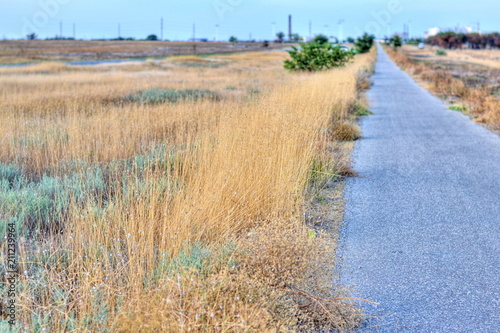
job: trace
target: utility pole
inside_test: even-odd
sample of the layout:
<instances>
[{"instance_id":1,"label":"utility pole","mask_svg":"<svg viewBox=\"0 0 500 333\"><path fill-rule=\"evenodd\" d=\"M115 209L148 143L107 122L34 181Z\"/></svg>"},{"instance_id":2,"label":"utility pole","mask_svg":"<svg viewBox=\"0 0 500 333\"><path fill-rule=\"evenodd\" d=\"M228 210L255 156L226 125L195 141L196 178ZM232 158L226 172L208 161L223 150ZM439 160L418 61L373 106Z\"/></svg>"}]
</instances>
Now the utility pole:
<instances>
[{"instance_id":1,"label":"utility pole","mask_svg":"<svg viewBox=\"0 0 500 333\"><path fill-rule=\"evenodd\" d=\"M215 27L216 29L215 41L218 41L219 39L219 26L218 23Z\"/></svg>"},{"instance_id":2,"label":"utility pole","mask_svg":"<svg viewBox=\"0 0 500 333\"><path fill-rule=\"evenodd\" d=\"M338 42L341 43L343 42L344 38L344 28L343 24L345 21L344 19L340 19L338 22L339 25L338 30Z\"/></svg>"},{"instance_id":3,"label":"utility pole","mask_svg":"<svg viewBox=\"0 0 500 333\"><path fill-rule=\"evenodd\" d=\"M249 33L249 41L252 41L252 33Z\"/></svg>"},{"instance_id":4,"label":"utility pole","mask_svg":"<svg viewBox=\"0 0 500 333\"><path fill-rule=\"evenodd\" d=\"M74 22L73 25L73 39L76 40L76 26Z\"/></svg>"},{"instance_id":5,"label":"utility pole","mask_svg":"<svg viewBox=\"0 0 500 333\"><path fill-rule=\"evenodd\" d=\"M292 15L289 15L289 39L291 42L292 38Z\"/></svg>"},{"instance_id":6,"label":"utility pole","mask_svg":"<svg viewBox=\"0 0 500 333\"><path fill-rule=\"evenodd\" d=\"M161 35L160 40L163 41L163 16L161 19L161 32L160 37Z\"/></svg>"},{"instance_id":7,"label":"utility pole","mask_svg":"<svg viewBox=\"0 0 500 333\"><path fill-rule=\"evenodd\" d=\"M193 35L192 39L193 37L193 43L196 39L196 27L194 22L193 24Z\"/></svg>"},{"instance_id":8,"label":"utility pole","mask_svg":"<svg viewBox=\"0 0 500 333\"><path fill-rule=\"evenodd\" d=\"M122 24L118 23L118 38L122 37L121 36L121 25Z\"/></svg>"},{"instance_id":9,"label":"utility pole","mask_svg":"<svg viewBox=\"0 0 500 333\"><path fill-rule=\"evenodd\" d=\"M63 38L63 34L62 21L60 21L60 35L59 36L61 40Z\"/></svg>"}]
</instances>

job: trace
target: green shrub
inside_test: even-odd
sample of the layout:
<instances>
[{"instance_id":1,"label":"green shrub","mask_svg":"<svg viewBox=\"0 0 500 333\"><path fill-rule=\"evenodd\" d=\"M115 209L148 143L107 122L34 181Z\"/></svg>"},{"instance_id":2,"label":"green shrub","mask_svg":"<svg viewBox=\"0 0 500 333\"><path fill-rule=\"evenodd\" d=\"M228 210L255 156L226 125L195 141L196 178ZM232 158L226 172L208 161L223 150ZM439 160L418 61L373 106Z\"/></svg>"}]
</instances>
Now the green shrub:
<instances>
[{"instance_id":1,"label":"green shrub","mask_svg":"<svg viewBox=\"0 0 500 333\"><path fill-rule=\"evenodd\" d=\"M169 90L160 88L151 88L153 89L142 90L126 96L124 100L131 102L137 102L145 104L175 103L185 101L196 101L202 99L215 100L219 100L220 98L218 94L212 91L204 89L187 89L177 90L173 89Z\"/></svg>"},{"instance_id":2,"label":"green shrub","mask_svg":"<svg viewBox=\"0 0 500 333\"><path fill-rule=\"evenodd\" d=\"M329 38L327 36L320 34L316 36L315 36L312 42L319 44L325 44L329 42Z\"/></svg>"},{"instance_id":3,"label":"green shrub","mask_svg":"<svg viewBox=\"0 0 500 333\"><path fill-rule=\"evenodd\" d=\"M16 182L19 181L22 176L22 173L20 168L14 165L10 165L0 164L0 183L3 182L7 183L10 186Z\"/></svg>"},{"instance_id":4,"label":"green shrub","mask_svg":"<svg viewBox=\"0 0 500 333\"><path fill-rule=\"evenodd\" d=\"M14 222L18 233L24 236L35 235L39 232L56 231L69 203L70 197L65 196L60 179L45 177L38 183L29 183L24 180L20 181L10 188L0 187L0 209L2 217L2 221L7 220ZM4 233L5 229L1 229L0 233Z\"/></svg>"},{"instance_id":5,"label":"green shrub","mask_svg":"<svg viewBox=\"0 0 500 333\"><path fill-rule=\"evenodd\" d=\"M395 35L390 39L389 43L396 49L402 46L402 39L399 35Z\"/></svg>"},{"instance_id":6,"label":"green shrub","mask_svg":"<svg viewBox=\"0 0 500 333\"><path fill-rule=\"evenodd\" d=\"M61 231L68 212L68 208L72 200L78 204L96 202L107 197L107 187L102 170L98 168L91 168L82 173L75 173L71 176L61 177L51 177L44 175L39 182L30 182L24 177L19 176L0 179L0 221L2 225L0 229L0 238L5 232L6 221L14 222L18 233L26 237L35 237L48 232L57 232ZM10 170L16 170L14 166L9 166ZM8 169L4 165L1 170Z\"/></svg>"},{"instance_id":7,"label":"green shrub","mask_svg":"<svg viewBox=\"0 0 500 333\"><path fill-rule=\"evenodd\" d=\"M292 47L293 50L288 51L292 59L284 61L284 68L296 71L314 71L325 70L345 65L347 63L353 58L354 54L352 51L343 50L340 46L333 46L329 43L322 44L311 42L313 43L304 43L300 44L301 48Z\"/></svg>"},{"instance_id":8,"label":"green shrub","mask_svg":"<svg viewBox=\"0 0 500 333\"><path fill-rule=\"evenodd\" d=\"M438 56L447 56L447 52L443 49L439 49L437 50L436 50L435 54Z\"/></svg>"},{"instance_id":9,"label":"green shrub","mask_svg":"<svg viewBox=\"0 0 500 333\"><path fill-rule=\"evenodd\" d=\"M359 53L365 53L369 52L374 43L375 37L374 35L369 35L368 33L364 33L364 35L356 40L355 45L356 48Z\"/></svg>"}]
</instances>

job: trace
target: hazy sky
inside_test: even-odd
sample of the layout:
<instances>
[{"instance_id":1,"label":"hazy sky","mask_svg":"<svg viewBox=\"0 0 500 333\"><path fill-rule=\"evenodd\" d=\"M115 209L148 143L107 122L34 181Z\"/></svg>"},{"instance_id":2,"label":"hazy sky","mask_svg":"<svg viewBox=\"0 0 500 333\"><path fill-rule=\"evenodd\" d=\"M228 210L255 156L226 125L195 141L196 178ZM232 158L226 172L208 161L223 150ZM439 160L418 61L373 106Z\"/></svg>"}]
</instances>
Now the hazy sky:
<instances>
[{"instance_id":1,"label":"hazy sky","mask_svg":"<svg viewBox=\"0 0 500 333\"><path fill-rule=\"evenodd\" d=\"M61 21L64 36L73 37L73 24L76 24L76 38L109 38L117 36L119 23L122 37L144 38L149 34L156 34L160 37L160 19L164 18L164 38L171 40L185 40L193 36L193 23L196 27L195 38L214 39L218 33L218 40L226 40L232 35L242 39L273 39L273 32L283 31L287 34L289 13L293 18L293 32L305 36L309 36L309 23L312 22L312 34L321 33L337 36L355 36L367 31L375 34L380 37L402 31L404 24L410 24L410 35L421 36L427 28L437 26L445 27L466 26L477 27L478 21L482 31L500 31L500 0L346 0L342 1L322 0L0 0L0 38L16 38L23 37L30 32L36 32L40 38L59 36ZM344 20L344 24L339 24L339 20Z\"/></svg>"}]
</instances>

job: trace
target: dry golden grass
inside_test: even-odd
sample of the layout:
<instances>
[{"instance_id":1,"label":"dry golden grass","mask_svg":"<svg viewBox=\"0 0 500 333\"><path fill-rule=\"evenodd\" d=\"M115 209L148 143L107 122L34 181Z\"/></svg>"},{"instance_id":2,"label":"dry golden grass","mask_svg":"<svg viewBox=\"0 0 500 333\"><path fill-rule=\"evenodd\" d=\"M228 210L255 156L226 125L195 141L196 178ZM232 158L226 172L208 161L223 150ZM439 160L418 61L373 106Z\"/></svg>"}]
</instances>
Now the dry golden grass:
<instances>
[{"instance_id":1,"label":"dry golden grass","mask_svg":"<svg viewBox=\"0 0 500 333\"><path fill-rule=\"evenodd\" d=\"M500 50L471 50L467 49L465 50L452 50L448 52L448 56L453 59L456 59L461 62L473 63L476 64L490 67L500 69Z\"/></svg>"},{"instance_id":2,"label":"dry golden grass","mask_svg":"<svg viewBox=\"0 0 500 333\"><path fill-rule=\"evenodd\" d=\"M458 63L465 63L474 64L500 69L500 50L484 50L462 49L455 50L446 50L446 60L451 61L455 61ZM444 58L435 54L438 47L427 46L423 49L418 49L416 46L406 45L401 49L409 55L415 57L422 59L426 59L430 61L441 60Z\"/></svg>"},{"instance_id":3,"label":"dry golden grass","mask_svg":"<svg viewBox=\"0 0 500 333\"><path fill-rule=\"evenodd\" d=\"M308 330L319 327L347 330L358 324L361 314L346 292L331 285L335 243L328 236L309 229L304 220L306 193L315 175L322 174L325 165L336 165L325 149L334 145L330 131L339 122L347 121L358 98L359 72L374 56L362 54L348 67L317 74L290 74L282 69L283 52L212 57L208 60L190 57L128 65L104 65L90 68L47 65L13 69L0 69L0 161L2 181L0 196L8 201L0 205L3 219L16 221L19 237L19 307L18 328L26 331L79 332L113 331L128 332L241 331L264 332ZM136 91L156 87L171 89L210 89L219 94L220 100L151 104L131 102L124 97ZM31 215L19 215L15 207L20 203L32 208ZM213 68L212 62L225 64ZM315 161L324 159L320 168Z\"/></svg>"},{"instance_id":4,"label":"dry golden grass","mask_svg":"<svg viewBox=\"0 0 500 333\"><path fill-rule=\"evenodd\" d=\"M332 134L334 139L340 141L349 141L356 140L361 138L361 131L359 126L349 121L344 121L342 122L337 122L333 124L332 129Z\"/></svg>"}]
</instances>

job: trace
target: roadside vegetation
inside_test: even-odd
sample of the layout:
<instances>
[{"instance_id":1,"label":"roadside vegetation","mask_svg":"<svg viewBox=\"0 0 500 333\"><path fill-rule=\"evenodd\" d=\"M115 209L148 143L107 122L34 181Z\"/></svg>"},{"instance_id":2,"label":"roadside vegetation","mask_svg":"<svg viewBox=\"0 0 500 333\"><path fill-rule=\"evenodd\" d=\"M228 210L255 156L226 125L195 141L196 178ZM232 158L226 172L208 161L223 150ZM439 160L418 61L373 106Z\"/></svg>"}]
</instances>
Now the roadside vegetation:
<instances>
[{"instance_id":1,"label":"roadside vegetation","mask_svg":"<svg viewBox=\"0 0 500 333\"><path fill-rule=\"evenodd\" d=\"M327 182L352 173L348 164L336 155L346 141L360 137L353 123L354 116L368 113L361 92L369 86L369 76L374 60L374 52L358 56L346 66L318 73L290 73L282 69L287 53L279 52L207 57L181 57L143 62L81 67L50 63L20 68L0 68L0 221L0 237L4 239L6 222L15 223L19 252L18 323L12 332L239 332L310 331L314 329L349 331L363 319L357 302L341 287L332 285L336 237L309 223L306 211L312 195ZM185 63L224 63L224 66L192 66ZM1 266L0 273L5 278L5 267ZM1 255L6 252L2 241Z\"/></svg>"},{"instance_id":2,"label":"roadside vegetation","mask_svg":"<svg viewBox=\"0 0 500 333\"><path fill-rule=\"evenodd\" d=\"M360 53L366 53L370 51L374 43L375 37L374 35L371 35L367 33L364 33L363 36L362 36L357 39L356 38L355 46L356 50Z\"/></svg>"},{"instance_id":3,"label":"roadside vegetation","mask_svg":"<svg viewBox=\"0 0 500 333\"><path fill-rule=\"evenodd\" d=\"M323 35L317 35L312 41L305 43L300 43L300 49L292 45L292 50L288 51L291 59L284 61L284 68L294 71L307 71L312 72L326 70L343 66L350 62L354 57L356 53L367 53L372 49L374 42L374 36L366 33L361 37L355 43L356 49L350 49L339 44L334 44L330 43L328 37Z\"/></svg>"},{"instance_id":4,"label":"roadside vegetation","mask_svg":"<svg viewBox=\"0 0 500 333\"><path fill-rule=\"evenodd\" d=\"M324 43L319 43L314 41L307 43L300 43L300 50L293 46L291 51L288 51L290 55L291 59L285 61L284 66L287 69L297 71L309 71L311 72L325 70L343 66L354 58L354 53L351 51L342 50L340 46L334 46L328 42Z\"/></svg>"},{"instance_id":5,"label":"roadside vegetation","mask_svg":"<svg viewBox=\"0 0 500 333\"><path fill-rule=\"evenodd\" d=\"M440 49L434 50L429 48L422 50L407 45L397 52L390 48L386 48L387 53L399 66L424 83L428 89L451 105L450 109L460 111L499 134L500 132L500 50L446 50Z\"/></svg>"}]
</instances>

